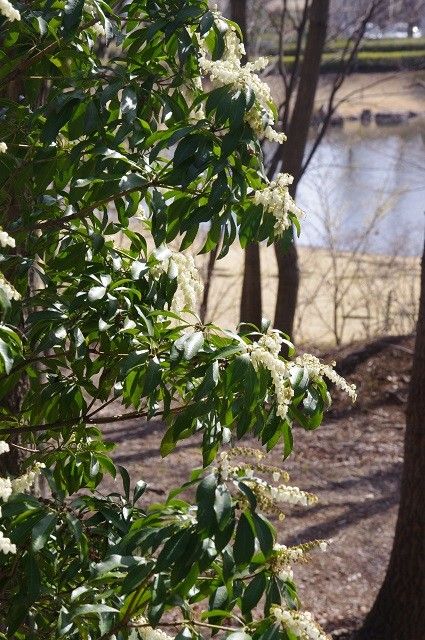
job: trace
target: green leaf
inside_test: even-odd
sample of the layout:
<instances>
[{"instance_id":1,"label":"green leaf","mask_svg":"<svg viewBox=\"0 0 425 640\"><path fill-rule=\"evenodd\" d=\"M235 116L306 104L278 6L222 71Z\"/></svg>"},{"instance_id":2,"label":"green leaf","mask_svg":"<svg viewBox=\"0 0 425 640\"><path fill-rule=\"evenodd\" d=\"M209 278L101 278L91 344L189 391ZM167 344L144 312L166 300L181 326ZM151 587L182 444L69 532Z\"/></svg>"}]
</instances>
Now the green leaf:
<instances>
[{"instance_id":1,"label":"green leaf","mask_svg":"<svg viewBox=\"0 0 425 640\"><path fill-rule=\"evenodd\" d=\"M161 380L161 376L162 370L161 365L156 357L149 360L146 372L144 384L143 389L143 395L146 396L150 395L156 388L159 384Z\"/></svg>"},{"instance_id":2,"label":"green leaf","mask_svg":"<svg viewBox=\"0 0 425 640\"><path fill-rule=\"evenodd\" d=\"M253 531L250 523L246 515L242 513L239 520L236 531L235 541L233 549L233 553L236 565L245 565L250 562L255 550L255 540Z\"/></svg>"},{"instance_id":3,"label":"green leaf","mask_svg":"<svg viewBox=\"0 0 425 640\"><path fill-rule=\"evenodd\" d=\"M32 547L34 551L40 551L44 547L52 532L56 524L57 519L56 515L52 514L48 514L33 527L32 532Z\"/></svg>"},{"instance_id":4,"label":"green leaf","mask_svg":"<svg viewBox=\"0 0 425 640\"><path fill-rule=\"evenodd\" d=\"M64 10L62 21L62 25L64 30L65 35L68 35L77 28L81 21L84 4L84 0L67 0L65 5Z\"/></svg>"},{"instance_id":5,"label":"green leaf","mask_svg":"<svg viewBox=\"0 0 425 640\"><path fill-rule=\"evenodd\" d=\"M274 542L274 538L272 526L262 515L253 512L252 516L254 524L257 539L258 539L261 550L266 558L269 557L273 549Z\"/></svg>"},{"instance_id":6,"label":"green leaf","mask_svg":"<svg viewBox=\"0 0 425 640\"><path fill-rule=\"evenodd\" d=\"M133 504L135 504L145 491L147 487L147 483L142 480L139 480L134 487L133 494Z\"/></svg>"},{"instance_id":7,"label":"green leaf","mask_svg":"<svg viewBox=\"0 0 425 640\"><path fill-rule=\"evenodd\" d=\"M147 563L141 563L131 567L128 572L122 584L121 589L122 593L125 594L130 593L136 589L139 585L143 583L150 574L153 567L153 562Z\"/></svg>"},{"instance_id":8,"label":"green leaf","mask_svg":"<svg viewBox=\"0 0 425 640\"><path fill-rule=\"evenodd\" d=\"M227 488L226 484L220 484L216 486L215 494L214 509L219 527L222 531L226 526L231 518L232 512L232 502L230 493Z\"/></svg>"},{"instance_id":9,"label":"green leaf","mask_svg":"<svg viewBox=\"0 0 425 640\"><path fill-rule=\"evenodd\" d=\"M85 604L76 608L73 615L73 618L80 616L85 616L88 614L94 614L98 615L104 613L118 613L117 609L107 605L103 604Z\"/></svg>"},{"instance_id":10,"label":"green leaf","mask_svg":"<svg viewBox=\"0 0 425 640\"><path fill-rule=\"evenodd\" d=\"M263 595L266 588L267 582L266 577L264 571L256 575L247 586L244 592L242 599L242 603L241 607L243 615L249 614L257 605Z\"/></svg>"},{"instance_id":11,"label":"green leaf","mask_svg":"<svg viewBox=\"0 0 425 640\"><path fill-rule=\"evenodd\" d=\"M126 468L120 465L117 465L117 468L121 476L123 485L124 493L127 500L129 500L130 492L130 477L128 472Z\"/></svg>"},{"instance_id":12,"label":"green leaf","mask_svg":"<svg viewBox=\"0 0 425 640\"><path fill-rule=\"evenodd\" d=\"M293 365L290 370L290 374L289 376L291 385L293 388L296 395L306 390L309 382L309 377L307 368L296 365Z\"/></svg>"},{"instance_id":13,"label":"green leaf","mask_svg":"<svg viewBox=\"0 0 425 640\"><path fill-rule=\"evenodd\" d=\"M209 474L203 478L197 488L196 497L198 508L197 516L199 527L208 531L215 528L216 524L216 519L214 507L216 496L217 480L215 474Z\"/></svg>"},{"instance_id":14,"label":"green leaf","mask_svg":"<svg viewBox=\"0 0 425 640\"><path fill-rule=\"evenodd\" d=\"M128 122L133 122L136 117L137 113L137 96L134 90L130 87L126 87L123 91L121 101L121 110L123 115Z\"/></svg>"},{"instance_id":15,"label":"green leaf","mask_svg":"<svg viewBox=\"0 0 425 640\"><path fill-rule=\"evenodd\" d=\"M214 361L212 365L209 366L207 370L204 378L202 382L196 391L195 398L195 402L209 395L213 390L217 386L219 378L219 365L218 361Z\"/></svg>"},{"instance_id":16,"label":"green leaf","mask_svg":"<svg viewBox=\"0 0 425 640\"><path fill-rule=\"evenodd\" d=\"M13 365L14 359L9 346L4 340L0 338L0 357L3 362L4 370L7 375L11 372Z\"/></svg>"},{"instance_id":17,"label":"green leaf","mask_svg":"<svg viewBox=\"0 0 425 640\"><path fill-rule=\"evenodd\" d=\"M200 35L203 36L210 30L214 23L214 18L213 14L209 11L207 11L202 17L199 25Z\"/></svg>"},{"instance_id":18,"label":"green leaf","mask_svg":"<svg viewBox=\"0 0 425 640\"><path fill-rule=\"evenodd\" d=\"M184 356L186 360L190 360L199 352L202 347L204 343L204 337L203 332L199 331L193 333L184 343Z\"/></svg>"}]
</instances>

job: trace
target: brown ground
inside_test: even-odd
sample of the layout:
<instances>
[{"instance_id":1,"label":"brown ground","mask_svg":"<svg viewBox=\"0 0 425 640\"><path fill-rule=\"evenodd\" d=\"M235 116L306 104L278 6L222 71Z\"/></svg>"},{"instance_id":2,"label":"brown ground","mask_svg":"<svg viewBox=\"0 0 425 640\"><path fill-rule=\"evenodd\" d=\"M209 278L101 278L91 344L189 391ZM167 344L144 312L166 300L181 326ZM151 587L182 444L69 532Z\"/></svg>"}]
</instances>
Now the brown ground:
<instances>
[{"instance_id":1,"label":"brown ground","mask_svg":"<svg viewBox=\"0 0 425 640\"><path fill-rule=\"evenodd\" d=\"M284 466L290 471L292 483L319 495L319 504L309 509L293 509L281 526L280 543L290 543L317 538L331 538L333 542L327 554L317 553L308 565L298 566L295 574L305 605L335 638L349 637L349 631L357 626L371 605L384 575L392 540L397 508L404 428L404 415L414 338L407 337L389 344L379 354L360 364L348 377L358 385L359 401L352 407L341 394L334 392L334 405L322 428L315 432L305 432L300 429L296 431L294 453ZM168 488L186 480L190 469L198 464L199 456L195 442L184 442L175 453L162 461L157 450L163 429L160 422L141 425L125 423L107 427L108 436L118 443L114 459L127 467L134 479L144 478L151 485L150 499L164 494ZM342 360L350 351L349 347L336 354L324 354L324 358ZM270 462L281 465L281 459L278 451L270 453Z\"/></svg>"}]
</instances>

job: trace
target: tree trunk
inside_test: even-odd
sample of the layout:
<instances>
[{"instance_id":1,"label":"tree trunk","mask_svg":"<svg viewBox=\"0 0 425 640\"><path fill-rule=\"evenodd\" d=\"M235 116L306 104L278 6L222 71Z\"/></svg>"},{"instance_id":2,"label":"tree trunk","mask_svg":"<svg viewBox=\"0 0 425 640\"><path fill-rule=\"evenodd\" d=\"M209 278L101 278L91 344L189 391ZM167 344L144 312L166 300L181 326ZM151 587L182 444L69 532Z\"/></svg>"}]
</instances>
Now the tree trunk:
<instances>
[{"instance_id":1,"label":"tree trunk","mask_svg":"<svg viewBox=\"0 0 425 640\"><path fill-rule=\"evenodd\" d=\"M298 292L300 280L300 274L298 262L298 255L296 245L292 244L290 248L283 250L279 244L275 244L275 251L278 268L278 285L275 314L274 327L282 331L292 338L293 334L293 328L297 304Z\"/></svg>"},{"instance_id":2,"label":"tree trunk","mask_svg":"<svg viewBox=\"0 0 425 640\"><path fill-rule=\"evenodd\" d=\"M423 640L425 636L425 247L422 261L421 294L412 373L407 407L403 473L401 481L401 493L398 517L392 551L385 579L376 600L361 629L357 636L358 640Z\"/></svg>"},{"instance_id":3,"label":"tree trunk","mask_svg":"<svg viewBox=\"0 0 425 640\"><path fill-rule=\"evenodd\" d=\"M320 64L326 38L329 10L329 0L313 0L310 10L309 21L305 52L300 71L300 79L295 102L287 133L287 140L282 149L282 161L285 171L294 176L294 182L290 194L295 197L296 189L301 176L303 159L307 142L309 130L320 71ZM292 336L298 294L299 280L298 258L295 243L287 253L276 243L275 249L278 268L279 282L275 316L275 327Z\"/></svg>"},{"instance_id":4,"label":"tree trunk","mask_svg":"<svg viewBox=\"0 0 425 640\"><path fill-rule=\"evenodd\" d=\"M261 279L260 253L258 244L251 244L245 249L244 262L244 270L240 310L240 322L251 323L259 327L261 326L262 310ZM240 26L247 52L250 46L247 40L247 5L246 0L230 0L230 18Z\"/></svg>"},{"instance_id":5,"label":"tree trunk","mask_svg":"<svg viewBox=\"0 0 425 640\"><path fill-rule=\"evenodd\" d=\"M247 52L248 52L247 33L247 5L246 0L230 0L230 16L231 20L237 23L240 27Z\"/></svg>"},{"instance_id":6,"label":"tree trunk","mask_svg":"<svg viewBox=\"0 0 425 640\"><path fill-rule=\"evenodd\" d=\"M260 249L258 244L251 244L246 247L245 252L244 273L240 309L240 322L251 323L260 328L261 327L262 313L261 269L260 266Z\"/></svg>"},{"instance_id":7,"label":"tree trunk","mask_svg":"<svg viewBox=\"0 0 425 640\"><path fill-rule=\"evenodd\" d=\"M218 253L220 243L218 243L212 250L209 255L208 260L206 277L205 281L202 301L200 307L200 318L202 323L205 323L206 318L208 309L209 296L213 275Z\"/></svg>"}]
</instances>

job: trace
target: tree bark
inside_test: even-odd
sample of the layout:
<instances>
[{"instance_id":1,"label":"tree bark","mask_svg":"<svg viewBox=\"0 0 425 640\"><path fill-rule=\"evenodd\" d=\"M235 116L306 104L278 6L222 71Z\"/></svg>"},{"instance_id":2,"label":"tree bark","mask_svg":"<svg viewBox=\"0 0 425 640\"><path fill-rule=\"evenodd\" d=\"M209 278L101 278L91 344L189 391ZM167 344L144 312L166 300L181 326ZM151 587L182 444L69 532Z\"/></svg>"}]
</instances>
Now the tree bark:
<instances>
[{"instance_id":1,"label":"tree bark","mask_svg":"<svg viewBox=\"0 0 425 640\"><path fill-rule=\"evenodd\" d=\"M306 147L320 70L321 58L325 44L329 12L329 0L313 0L310 10L305 52L300 71L300 79L295 102L287 133L287 140L282 149L282 160L286 172L294 176L294 182L291 189L291 195L295 197L297 186L301 176L303 159ZM275 249L279 278L279 282L274 326L292 336L300 280L297 251L295 244L286 253L277 242Z\"/></svg>"},{"instance_id":2,"label":"tree bark","mask_svg":"<svg viewBox=\"0 0 425 640\"><path fill-rule=\"evenodd\" d=\"M202 301L200 307L200 318L202 323L205 323L206 318L208 309L209 295L214 271L215 265L217 258L219 247L220 242L212 250L209 255L208 260L206 277L205 281Z\"/></svg>"},{"instance_id":3,"label":"tree bark","mask_svg":"<svg viewBox=\"0 0 425 640\"><path fill-rule=\"evenodd\" d=\"M232 21L236 22L239 26L241 30L246 49L248 51L247 34L247 5L246 0L230 0L230 17Z\"/></svg>"},{"instance_id":4,"label":"tree bark","mask_svg":"<svg viewBox=\"0 0 425 640\"><path fill-rule=\"evenodd\" d=\"M251 323L259 327L261 326L262 310L261 279L260 251L258 244L250 244L245 248L244 263L244 270L240 310L240 322ZM242 33L247 52L250 46L247 40L247 5L246 0L230 0L230 18L239 25ZM246 57L241 61L246 62Z\"/></svg>"},{"instance_id":5,"label":"tree bark","mask_svg":"<svg viewBox=\"0 0 425 640\"><path fill-rule=\"evenodd\" d=\"M400 504L392 551L386 575L378 596L360 631L357 636L358 640L423 640L425 636L425 246L422 259L421 292L413 366L407 407L403 473L402 471Z\"/></svg>"},{"instance_id":6,"label":"tree bark","mask_svg":"<svg viewBox=\"0 0 425 640\"><path fill-rule=\"evenodd\" d=\"M261 269L260 266L260 253L259 246L257 243L248 245L245 250L244 272L240 308L240 322L251 323L258 327L261 327L262 313Z\"/></svg>"}]
</instances>

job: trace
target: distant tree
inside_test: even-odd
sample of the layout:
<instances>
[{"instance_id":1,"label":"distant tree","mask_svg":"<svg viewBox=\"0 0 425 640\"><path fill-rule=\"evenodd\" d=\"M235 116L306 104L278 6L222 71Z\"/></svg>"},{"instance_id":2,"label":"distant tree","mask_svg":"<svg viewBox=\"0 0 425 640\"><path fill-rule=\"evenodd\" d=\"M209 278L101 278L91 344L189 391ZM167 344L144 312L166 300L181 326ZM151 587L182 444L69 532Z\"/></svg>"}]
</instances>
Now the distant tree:
<instances>
[{"instance_id":1,"label":"distant tree","mask_svg":"<svg viewBox=\"0 0 425 640\"><path fill-rule=\"evenodd\" d=\"M328 30L330 4L329 0L305 0L294 9L284 0L279 9L270 13L270 21L278 37L276 69L282 81L283 99L279 109L281 127L287 134L287 142L275 150L267 164L268 175L270 179L279 171L288 171L294 178L290 193L295 198L297 187L319 146L340 103L337 99L338 92L347 76L352 70L355 56L363 38L367 24L384 3L384 0L368 0L366 8L362 4L351 22L345 24L343 31ZM275 243L279 280L274 324L287 334L292 335L299 287L299 274L297 250L293 240L289 247ZM327 100L321 110L321 121L307 156L306 149L310 125L315 105L316 92L320 73L320 60L325 47L327 32L328 38L343 37L346 42L341 54L341 70L334 76ZM284 63L284 57L288 31L292 33L293 63L290 68ZM254 278L251 271L250 283L251 291L256 291L260 288L259 279ZM250 312L255 316L255 309Z\"/></svg>"},{"instance_id":2,"label":"distant tree","mask_svg":"<svg viewBox=\"0 0 425 640\"><path fill-rule=\"evenodd\" d=\"M425 247L422 259L421 292L413 365L407 408L403 474L402 475L400 504L392 551L386 575L378 596L358 635L358 640L422 640L425 636Z\"/></svg>"},{"instance_id":3,"label":"distant tree","mask_svg":"<svg viewBox=\"0 0 425 640\"><path fill-rule=\"evenodd\" d=\"M406 21L408 28L408 36L411 37L413 36L413 31L414 27L418 25L423 17L425 17L425 0L403 0L403 1L399 10L397 16L401 21Z\"/></svg>"}]
</instances>

